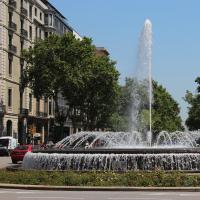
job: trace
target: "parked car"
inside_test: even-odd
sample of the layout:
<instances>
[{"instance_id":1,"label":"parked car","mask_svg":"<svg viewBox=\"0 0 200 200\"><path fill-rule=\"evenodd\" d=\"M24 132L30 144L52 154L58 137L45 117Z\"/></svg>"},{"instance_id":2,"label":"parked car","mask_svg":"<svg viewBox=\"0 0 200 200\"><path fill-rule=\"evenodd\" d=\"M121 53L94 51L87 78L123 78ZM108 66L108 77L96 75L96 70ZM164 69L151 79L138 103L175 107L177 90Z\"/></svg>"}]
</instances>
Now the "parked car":
<instances>
[{"instance_id":1,"label":"parked car","mask_svg":"<svg viewBox=\"0 0 200 200\"><path fill-rule=\"evenodd\" d=\"M0 155L9 155L11 151L15 148L16 148L17 144L17 140L15 138L11 137L7 136L9 137L4 136L6 137L0 137Z\"/></svg>"},{"instance_id":2,"label":"parked car","mask_svg":"<svg viewBox=\"0 0 200 200\"><path fill-rule=\"evenodd\" d=\"M17 163L20 161L23 161L23 159L26 153L28 152L32 152L33 147L31 146L33 145L20 145L14 149L11 153L11 155L10 153L11 157L12 163L16 164Z\"/></svg>"}]
</instances>

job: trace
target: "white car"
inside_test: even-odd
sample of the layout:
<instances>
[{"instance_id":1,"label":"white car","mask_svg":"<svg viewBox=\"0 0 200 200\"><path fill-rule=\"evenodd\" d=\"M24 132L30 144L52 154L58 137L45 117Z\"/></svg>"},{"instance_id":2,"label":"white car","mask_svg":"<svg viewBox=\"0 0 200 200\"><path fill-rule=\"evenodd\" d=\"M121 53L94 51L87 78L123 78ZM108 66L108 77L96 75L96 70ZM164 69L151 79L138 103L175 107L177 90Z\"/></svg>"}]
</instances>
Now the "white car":
<instances>
[{"instance_id":1,"label":"white car","mask_svg":"<svg viewBox=\"0 0 200 200\"><path fill-rule=\"evenodd\" d=\"M15 138L8 136L4 136L6 137L0 137L0 155L9 155L12 150L17 147L17 140Z\"/></svg>"}]
</instances>

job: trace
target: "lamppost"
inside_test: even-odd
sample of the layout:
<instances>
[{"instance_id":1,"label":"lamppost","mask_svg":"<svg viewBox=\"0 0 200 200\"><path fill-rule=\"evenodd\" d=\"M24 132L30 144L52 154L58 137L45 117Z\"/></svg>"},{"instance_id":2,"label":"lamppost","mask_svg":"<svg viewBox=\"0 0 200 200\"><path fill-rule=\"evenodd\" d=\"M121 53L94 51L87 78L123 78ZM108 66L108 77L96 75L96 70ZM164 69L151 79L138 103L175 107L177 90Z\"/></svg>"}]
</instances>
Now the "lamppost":
<instances>
[{"instance_id":1,"label":"lamppost","mask_svg":"<svg viewBox=\"0 0 200 200\"><path fill-rule=\"evenodd\" d=\"M0 104L0 136L2 136L3 128L3 117L5 113L5 105L3 105L3 101L1 99Z\"/></svg>"}]
</instances>

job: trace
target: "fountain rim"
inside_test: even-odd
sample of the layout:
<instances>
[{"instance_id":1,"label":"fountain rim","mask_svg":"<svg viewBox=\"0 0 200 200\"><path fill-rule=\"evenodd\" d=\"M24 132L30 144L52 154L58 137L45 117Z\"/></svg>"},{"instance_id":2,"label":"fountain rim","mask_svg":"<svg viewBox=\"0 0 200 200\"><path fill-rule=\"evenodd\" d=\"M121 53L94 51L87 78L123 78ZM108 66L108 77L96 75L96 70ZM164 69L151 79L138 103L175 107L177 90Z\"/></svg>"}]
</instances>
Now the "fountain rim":
<instances>
[{"instance_id":1,"label":"fountain rim","mask_svg":"<svg viewBox=\"0 0 200 200\"><path fill-rule=\"evenodd\" d=\"M114 148L104 148L86 149L81 149L83 148L75 149L48 149L40 150L42 149L37 150L33 150L32 153L42 153L55 154L53 153L60 154L172 154L195 153L199 153L200 155L200 147L190 148L192 147L184 147L182 148L130 148L122 148L118 149Z\"/></svg>"}]
</instances>

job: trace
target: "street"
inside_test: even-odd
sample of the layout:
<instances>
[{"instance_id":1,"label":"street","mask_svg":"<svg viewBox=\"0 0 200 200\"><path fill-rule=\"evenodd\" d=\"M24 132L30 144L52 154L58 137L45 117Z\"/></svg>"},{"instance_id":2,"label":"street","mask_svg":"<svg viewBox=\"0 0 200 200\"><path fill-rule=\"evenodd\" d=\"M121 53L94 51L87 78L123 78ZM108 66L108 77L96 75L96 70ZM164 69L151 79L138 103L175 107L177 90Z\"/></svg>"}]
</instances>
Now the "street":
<instances>
[{"instance_id":1,"label":"street","mask_svg":"<svg viewBox=\"0 0 200 200\"><path fill-rule=\"evenodd\" d=\"M57 200L61 199L66 200L192 200L199 200L200 198L200 192L106 192L100 191L102 192L94 191L41 191L33 190L35 191L27 190L18 190L4 189L0 189L0 199L3 200L26 200L30 199L31 200L42 200L46 199Z\"/></svg>"}]
</instances>

